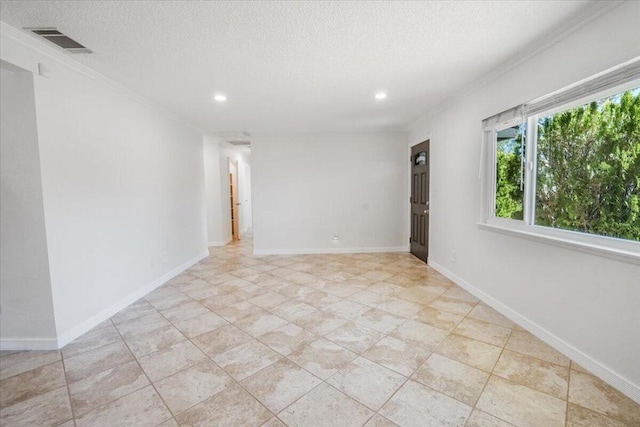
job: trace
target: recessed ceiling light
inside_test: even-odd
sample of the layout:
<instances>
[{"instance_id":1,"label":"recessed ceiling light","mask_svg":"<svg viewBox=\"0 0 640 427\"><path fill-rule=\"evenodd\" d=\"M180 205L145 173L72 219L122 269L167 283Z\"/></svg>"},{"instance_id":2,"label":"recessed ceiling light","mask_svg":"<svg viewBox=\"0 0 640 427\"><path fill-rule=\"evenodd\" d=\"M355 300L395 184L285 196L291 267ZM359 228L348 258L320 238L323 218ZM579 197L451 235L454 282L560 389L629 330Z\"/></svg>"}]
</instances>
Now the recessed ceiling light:
<instances>
[{"instance_id":1,"label":"recessed ceiling light","mask_svg":"<svg viewBox=\"0 0 640 427\"><path fill-rule=\"evenodd\" d=\"M214 100L218 102L223 102L227 100L226 96L222 94L218 94L214 95Z\"/></svg>"},{"instance_id":2,"label":"recessed ceiling light","mask_svg":"<svg viewBox=\"0 0 640 427\"><path fill-rule=\"evenodd\" d=\"M381 100L386 98L388 93L380 91L382 92L377 92L375 95L375 99Z\"/></svg>"}]
</instances>

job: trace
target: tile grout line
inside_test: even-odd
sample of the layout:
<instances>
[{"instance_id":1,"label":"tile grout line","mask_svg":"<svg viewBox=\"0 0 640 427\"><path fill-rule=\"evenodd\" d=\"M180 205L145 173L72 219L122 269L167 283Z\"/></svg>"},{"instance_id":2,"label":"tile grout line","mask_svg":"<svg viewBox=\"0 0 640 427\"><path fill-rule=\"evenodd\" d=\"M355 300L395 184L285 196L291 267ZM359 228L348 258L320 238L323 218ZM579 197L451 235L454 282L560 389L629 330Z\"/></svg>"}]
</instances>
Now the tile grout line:
<instances>
[{"instance_id":1,"label":"tile grout line","mask_svg":"<svg viewBox=\"0 0 640 427\"><path fill-rule=\"evenodd\" d=\"M237 385L241 388L260 404L266 410L273 416L270 419L276 416L270 409L266 407L263 403L241 384L239 380L238 380L228 372L221 366L214 361L212 357L198 347L212 363L220 369ZM224 392L228 388L225 388L219 392L212 395L190 407L182 411L181 414L186 412L194 407L199 405L217 395ZM243 380L262 371L277 362L274 362L261 369L255 373L246 377ZM229 349L225 351L225 352L236 348L247 343L253 341L251 340L249 341ZM252 337L256 342L260 342L257 339ZM197 346L196 344L192 342L193 344ZM276 352L278 355L280 354Z\"/></svg>"},{"instance_id":2,"label":"tile grout line","mask_svg":"<svg viewBox=\"0 0 640 427\"><path fill-rule=\"evenodd\" d=\"M404 316L399 316L404 318L405 319L403 323L399 325L391 331L389 333L385 334L383 332L383 337L379 339L376 343L388 336L395 330L399 328L399 327L403 325L410 320L412 320L408 317ZM339 372L342 369L340 369L337 371L328 378L327 379L327 380L321 380L324 382L328 385L334 388L336 388L330 385L327 381L329 379ZM362 357L366 359L366 357L361 354L355 352L353 353L357 355L356 358L357 359L358 357ZM329 339L325 337L325 336L331 333L333 331L330 331L325 334L326 335L321 335L320 338ZM335 344L346 350L351 352L351 350L344 347L337 343L333 343ZM284 295L286 297L292 300L297 300L297 298L295 297L290 297L286 295ZM410 303L416 303L421 305L423 305L414 301L408 301L401 298L399 298ZM411 375L407 377L405 378L407 378L403 383L403 385L410 379ZM348 296L344 298L341 298L341 300L345 300L352 301L348 299L350 297ZM376 308L377 308L377 305L373 307L369 306L368 305L369 309ZM347 319L345 320L355 322L355 320L353 319ZM384 366L380 365L376 362L371 361L372 363L376 363L376 364L385 368ZM292 360L285 356L286 359L294 363ZM300 397L301 398L310 392L311 390L309 391ZM253 338L259 342L258 337L253 337ZM285 319L282 319L289 323L293 323ZM378 412L374 410L374 415L372 415L372 417ZM376 344L375 343L368 347L369 348ZM298 284L298 286L306 286L304 285ZM398 316L396 315L398 314L391 313L390 314ZM255 373L251 375L254 375L261 371L259 371ZM388 311L384 310L382 310L388 313L389 313ZM339 329L341 327L339 327L335 329ZM303 369L305 369L301 366L299 366ZM266 369L268 367L266 367L262 369ZM333 342L334 341L328 340L331 342ZM270 312L270 313L274 314L275 313ZM402 374L398 373L401 375L404 375ZM446 292L445 290L443 293ZM281 294L279 295L283 295L284 294ZM450 331L446 331L449 332L450 334ZM437 390L434 391L438 392ZM358 402L361 403L362 405L362 402ZM363 406L367 407L366 405ZM341 368L344 369L344 368L345 367ZM385 369L390 369L388 368L387 368ZM297 398L296 402L298 400ZM368 409L373 409L371 408L370 408ZM275 292L277 292L276 290ZM367 311L369 311L368 309ZM411 315L410 317L412 317ZM367 360L369 360L368 358ZM270 364L269 366L271 366ZM400 387L402 387L401 385ZM462 403L464 403L463 401ZM476 304L477 306L477 303ZM366 353L366 350L365 351ZM432 353L433 355L433 352ZM296 364L297 366L297 363ZM414 371L415 373L415 370ZM315 387L314 388L315 390ZM386 405L386 402L385 403ZM384 404L383 405L384 407Z\"/></svg>"},{"instance_id":3,"label":"tile grout line","mask_svg":"<svg viewBox=\"0 0 640 427\"><path fill-rule=\"evenodd\" d=\"M269 409L264 406L261 401L254 396L240 384L241 383L228 373L224 368L219 365L209 356L205 353L198 347L209 360L212 363L217 367L237 385L239 386L254 398L261 405L270 413L275 416ZM191 406L183 410L177 414L172 416L173 418L186 412L210 399L228 389L230 387L225 387L225 388L214 394L202 400L197 402ZM166 377L158 381L162 381L175 375L181 372L183 372L194 367L200 363L192 365Z\"/></svg>"},{"instance_id":4,"label":"tile grout line","mask_svg":"<svg viewBox=\"0 0 640 427\"><path fill-rule=\"evenodd\" d=\"M65 386L67 389L69 397L70 408L73 416L72 420L65 421L73 421L75 426L76 423L75 418L76 420L75 412L73 408L70 390L69 385L70 383L67 377L66 366L64 362L64 356L61 349L56 350L60 353L61 359L56 361L25 372L24 373L60 362L62 363L65 380ZM132 361L128 361L115 366L96 373L93 373L87 377L78 380L71 383L78 382L90 377L115 368L131 362ZM98 347L94 349L82 352L69 358L69 359L97 350L101 349L109 345L116 344L118 343L111 343L103 346ZM95 410L99 409L116 400L121 399L119 398L112 400L105 404L94 409ZM122 396L120 397L125 397L134 392L140 390L138 389ZM21 374L18 374L8 378L11 378ZM122 342L126 345L123 339L121 338ZM107 320L111 322L111 318ZM87 412L88 413L94 410ZM131 354L135 358L136 357Z\"/></svg>"},{"instance_id":5,"label":"tile grout line","mask_svg":"<svg viewBox=\"0 0 640 427\"><path fill-rule=\"evenodd\" d=\"M202 274L220 267L221 266L216 267L215 264L220 263L229 267L229 268L222 268L228 271L216 273L218 275L227 274L232 277L227 280L238 280L243 281L246 283L250 283L251 285L242 284L242 282L238 282L238 284L233 291L221 295L237 295L243 302L247 302L259 308L264 313L268 313L277 317L287 322L284 326L288 324L294 325L300 328L301 327L293 322L283 318L270 310L274 307L266 308L257 305L250 302L249 299L262 295L268 292L273 292L286 298L286 302L292 301L295 302L305 302L298 299L302 297L298 294L291 296L281 293L280 290L287 289L293 285L297 288L290 288L293 293L294 289L306 288L321 292L332 297L339 298L336 302L347 301L359 304L363 304L358 301L351 298L357 294L364 291L368 291L373 286L385 283L385 281L376 281L376 279L367 279L371 282L368 285L364 284L364 287L360 289L361 282L356 280L354 281L350 278L346 278L337 281L329 278L324 278L321 285L315 283L307 282L300 283L296 280L298 279L302 280L302 276L296 279L291 279L289 278L297 274L307 274L318 277L323 277L311 272L315 270L319 272L323 269L327 270L331 270L337 273L341 271L340 266L333 265L330 267L325 267L324 264L329 264L337 262L339 263L344 256L332 255L328 255L320 260L320 262L312 262L312 255L299 257L295 255L291 255L290 257L277 257L267 258L255 257L246 249L243 240L243 242L237 245L234 245L224 250L225 255L216 259L214 254L197 264L202 267L192 272L184 272L188 274L196 280L203 280L213 286L223 283L225 281L214 284L212 284L198 275L192 273L198 273ZM495 326L503 328L507 328L502 324L496 323L482 319L477 319L470 317L475 309L483 303L479 300L473 304L473 308L463 315L459 321L455 323L454 327L448 330L440 328L427 322L423 322L419 319L414 319L415 316L426 307L429 307L432 302L437 299L444 296L444 294L450 290L456 287L452 285L447 287L447 289L434 298L429 300L427 304L413 300L406 299L400 296L404 293L404 291L420 285L422 284L418 282L423 282L429 278L422 278L414 284L406 277L402 276L401 278L402 285L391 285L397 287L399 291L397 293L385 294L374 291L369 291L378 295L385 300L394 298L404 302L420 305L422 308L416 313L410 316L401 315L404 321L389 332L383 332L369 327L365 325L361 325L358 321L361 316L359 316L353 319L345 318L341 316L336 316L344 319L348 322L353 322L357 325L374 330L382 335L380 338L361 352L356 352L349 349L340 344L333 341L325 337L334 331L344 326L342 325L329 331L322 335L317 334L304 328L301 328L302 329L313 334L314 338L311 342L316 341L319 339L324 339L345 350L355 354L355 358L347 363L342 367L338 369L325 379L319 378L320 382L315 386L300 396L278 413L281 413L320 386L324 383L341 393L343 393L351 399L357 402L370 410L372 409L355 398L340 390L339 390L327 382L359 357L361 357L383 368L397 373L403 376L405 375L385 366L373 360L371 360L366 356L364 354L381 341L391 336L391 334L411 320L426 324L446 332L446 335L434 348L426 359L418 365L418 368L414 369L411 374L405 377L405 381L400 385L382 405L377 411L373 409L373 415L370 416L365 423L369 422L374 417L377 415L386 419L379 412L398 392L403 387L410 381L412 380L412 376L425 364L427 360L435 354L441 354L436 352L445 340L452 336L459 336L485 344L497 347L497 345L486 341L469 336L461 335L460 332L455 332L462 322L468 319L486 325ZM234 322L230 322L227 318L221 317L226 323L225 325L217 327L211 330L193 337L188 337L178 329L174 322L168 319L165 314L156 308L155 305L151 304L147 301L153 308L155 312L161 315L166 321L180 332L184 340L158 349L139 357L146 356L157 351L168 349L175 345L188 342L196 348L205 356L204 360L208 360L220 369L226 375L232 380L232 384L236 384L245 392L259 403L271 416L270 420L276 418L274 419L281 420L278 416L263 404L262 401L255 396L247 389L242 385L240 380L237 380L224 369L215 362L212 357L201 349L194 341L194 339L228 325L238 328L251 337L250 342L257 342L273 351L277 356L278 360L266 366L246 377L242 379L243 382L246 379L258 374L272 366L280 360L289 362L306 372L315 378L317 378L313 373L307 370L296 362L290 359L289 360L289 355L283 355L267 344L263 343L259 338L272 332L278 328L268 331L257 336L253 336L249 334L243 329L237 326L235 324L252 315L250 315L241 317ZM566 366L561 365L518 351L506 348L510 340L513 337L515 332L518 331L517 324L514 323L509 332L503 345L500 346L500 351L490 371L488 372L481 369L479 370L488 374L487 380L484 383L482 389L478 395L478 397L473 405L469 405L434 388L420 382L420 381L413 379L414 382L434 391L435 392L440 393L452 399L471 407L471 411L465 421L465 425L468 425L472 413L476 410L481 411L477 407L478 402L486 390L490 378L495 375L500 378L503 378L501 375L496 374L495 370L506 351L508 350L532 359L532 360L547 363L551 365L566 368ZM243 277L250 277L255 274L245 275L246 271L243 270L252 270L252 266L256 266L258 264L246 262L249 260L258 260L259 258L263 266L271 265L269 262L281 260L291 260L291 262L285 262L277 264L273 264L275 270L281 269L281 273L285 273L281 276L271 275L273 277L284 285L284 287L279 287L277 291L273 286L260 286L260 280L255 281L247 280L242 277L236 276L230 272L242 272ZM137 364L137 365L147 379L149 384L153 387L170 414L173 416L169 419L175 420L176 416L166 403L158 391L156 387L142 367L138 357L134 354L118 328L114 323L112 319L109 319L111 326L115 328L121 341L123 342ZM358 290L352 294L343 297L327 291L325 285L329 287L344 285L348 285L352 281L358 288ZM567 381L567 389L565 403L565 426L568 422L569 416L569 399L571 375L574 362L570 360L568 369L569 371ZM354 269L356 264L361 263L365 264L375 260L370 256L353 256L348 256L346 260L344 260L346 266L350 266L354 263ZM76 415L72 405L71 404L71 397L69 383L65 366L65 359L60 350L61 360L65 377L65 385L67 388L67 392L70 403L73 423L76 424ZM397 258L392 261L384 262L378 262L376 267L367 266L365 270L367 271L379 271L389 272L392 270L387 270L383 267L393 264L395 262L404 262L405 258ZM173 284L167 283L167 287L170 287L177 292L189 299L185 304L196 303L202 305L201 301L193 297L175 286L183 283ZM538 390L520 382L514 381L514 384L518 385L545 395L557 398L555 395L550 394L545 391ZM378 307L385 302L383 301L373 306L366 304L363 305L367 307L367 312L374 309L381 310L394 316L398 316L397 314L378 308ZM201 362L198 362L171 374L157 381L163 381L167 378L189 369ZM123 398L139 390L138 389L110 401L110 402L95 409L90 412L103 408L115 401ZM224 392L224 389L219 392L209 397L180 412L181 414L187 411L220 393ZM310 305L315 309L323 313L330 313L330 311L326 311L325 309L327 305L318 306ZM269 270L264 271L257 269L255 275L265 274L269 274ZM467 363L452 359L456 362L475 369L479 369L474 366L468 365ZM74 356L76 356L105 347L100 345L100 347L82 352ZM203 306L207 309L207 313L212 313L215 315L220 317L215 311L208 308L209 307ZM357 278L366 273L354 273L350 276L353 278ZM254 291L244 292L242 291L252 287L258 287ZM220 353L228 351L246 344L245 342L227 350ZM444 313L452 313L453 312L431 307ZM335 277L332 273L322 273L327 277ZM462 302L471 303L467 300L456 298L452 298ZM178 322L184 320L188 320L193 318L197 318L199 316L194 316L187 319L182 319L175 321ZM167 308L165 311L178 307L183 304L177 304L176 306ZM142 316L127 320L133 320L138 319L145 316ZM298 268L291 267L299 263ZM301 264L306 264L312 267L306 267ZM311 343L306 343L304 347L308 346ZM513 381L508 378L504 378L508 381ZM285 270L294 271L290 273ZM220 295L215 295L215 297L219 297ZM608 416L605 413L601 415ZM454 313L455 314L459 316L459 313ZM304 267L304 269L300 269L300 267ZM492 413L491 416L496 417ZM345 275L340 276L345 278ZM500 419L500 416L495 418ZM593 410L598 413L601 412ZM342 294L344 293L340 292L338 293ZM463 294L458 296L464 296ZM482 333L481 336L485 336ZM90 375L96 375L95 373ZM265 421L269 423L269 420ZM589 408L587 409L594 410ZM204 288L209 286L205 286ZM167 420L163 422L169 421Z\"/></svg>"},{"instance_id":6,"label":"tile grout line","mask_svg":"<svg viewBox=\"0 0 640 427\"><path fill-rule=\"evenodd\" d=\"M277 416L272 412L258 399L245 388L235 377L231 375L221 366L216 363L211 356L201 348L190 338L185 336L185 339L193 345L207 357L211 363L212 363L224 372L232 381L246 392L271 414L273 416L270 419ZM188 408L187 408L180 412L180 414L184 413L206 401L220 393L224 392L224 389L217 393L204 399L204 400L200 401ZM232 348L226 350L225 352L233 349L252 341L255 341L263 345L265 344L260 343L257 339L249 334L246 335L251 336L252 340L246 342ZM205 308L211 312L217 315L227 322L228 324L233 326L237 328L234 324L227 319L219 315L212 310L211 310L206 307ZM274 364L272 363L251 375L253 375ZM199 303L201 302L192 298L189 295L185 294L186 296ZM180 372L184 371L198 364L189 367L181 370ZM175 325L168 319L166 319L171 325L175 327ZM179 372L170 375L164 378L166 379L174 375ZM173 416L175 419L175 414L169 409ZM232 274L228 273L228 274L237 278L237 277ZM155 384L151 383L154 387L155 390ZM243 298L244 301L248 301L247 300ZM238 321L243 319L241 317ZM274 351L278 355L280 354ZM161 397L159 392L158 395ZM165 405L169 408L166 404L165 401ZM270 347L269 349L273 351ZM239 278L242 280L244 279ZM242 332L246 333L245 331ZM233 294L233 292L230 293ZM220 329L216 328L214 329ZM244 316L247 317L249 316ZM211 332L213 331L208 331ZM204 332L207 333L209 332Z\"/></svg>"},{"instance_id":7,"label":"tile grout line","mask_svg":"<svg viewBox=\"0 0 640 427\"><path fill-rule=\"evenodd\" d=\"M1 380L0 381L5 381L26 373L30 372L37 369L52 365L61 361L62 359L62 354L60 360L56 360L52 362L41 365L35 368L30 369L27 371L21 372L17 374L15 374ZM61 351L59 350L43 350L46 351ZM27 351L34 351L32 350L24 350ZM41 351L39 350L34 350L37 351ZM61 388L63 387L58 387Z\"/></svg>"},{"instance_id":8,"label":"tile grout line","mask_svg":"<svg viewBox=\"0 0 640 427\"><path fill-rule=\"evenodd\" d=\"M511 337L516 329L517 324L514 321L514 326L511 327L510 332L506 340L504 345L500 346L501 350L500 354L489 375L495 375L501 378L507 379L493 372L498 362L505 350L519 354L536 360L544 363L548 363L561 368L568 368L555 362L551 362L516 350L506 348ZM473 340L497 347L497 345L481 340L456 333L455 333L455 327L454 330L450 331L448 335L454 335ZM544 391L538 390L524 384L516 383L530 389L547 395L559 399L558 397ZM470 319L485 323L490 325L501 326L487 321L470 318ZM458 362L476 369L479 369L464 362L456 360ZM466 319L471 312L469 312L459 323ZM572 362L569 358L570 361L569 370Z\"/></svg>"},{"instance_id":9,"label":"tile grout line","mask_svg":"<svg viewBox=\"0 0 640 427\"><path fill-rule=\"evenodd\" d=\"M320 383L313 387L302 395L297 398L277 413L275 416L279 419L278 415L281 414L296 403L297 402L309 394L314 390L323 385L324 384L331 386L330 384L326 383L326 381L320 378ZM286 426L287 424L283 422ZM320 377L315 377L318 378Z\"/></svg>"},{"instance_id":10,"label":"tile grout line","mask_svg":"<svg viewBox=\"0 0 640 427\"><path fill-rule=\"evenodd\" d=\"M380 341L387 337L390 337L392 333L406 323L411 319L407 317L398 315L393 313L387 312L395 316L404 317L404 322L400 324L396 327L386 334L384 334L382 338L375 343L370 346L366 349L360 354L349 349L344 347L338 343L333 342L328 338L325 337L333 331L328 332L324 336L320 336L320 337L333 343L348 351L352 352L358 356L343 367L339 369L328 377L326 380L322 380L328 385L335 389L341 393L344 393L340 390L337 389L332 385L327 381L330 379L343 369L350 364L355 360L360 357L361 357L385 369L388 369L406 378L405 380L396 390L383 404L380 408L381 409L397 392L401 388L411 379L411 377L419 368L413 370L412 375L406 376L402 373L398 372L379 363L375 361L369 359L362 354L364 353ZM349 397L350 398L367 408L373 411L373 414L367 421L377 414L379 415L379 409L377 410L373 409L357 399L354 398L345 393ZM421 383L420 384L425 386L433 390L438 393L442 393L441 392ZM431 354L435 353L434 349ZM349 321L355 322L355 320L351 320ZM459 401L458 399L452 398L454 399ZM462 403L466 405L466 403L460 402ZM301 366L303 369L305 368ZM339 329L340 327L336 328ZM452 396L447 396L450 397Z\"/></svg>"},{"instance_id":11,"label":"tile grout line","mask_svg":"<svg viewBox=\"0 0 640 427\"><path fill-rule=\"evenodd\" d=\"M400 316L405 318L405 321L401 324L397 326L397 327L393 329L395 330L397 329L411 319L405 316ZM388 336L394 331L392 329L392 331L386 334L382 333L384 334L382 338L376 342L376 343ZM456 326L465 319L472 310L470 310L468 314L467 312L467 316L463 316L463 317L456 325ZM493 323L487 322L480 320L472 319L478 321L479 321L486 324L494 325ZM323 382L328 382L326 381L335 375L335 374L341 370L341 369L337 371L333 374L326 380L323 380ZM350 295L343 298L340 299L342 300L344 300L353 301L348 298L352 295ZM327 339L329 339L325 337L333 331L330 331L326 334L321 336L321 338ZM358 357L362 357L366 359L366 357L361 354L355 353L357 355L356 359ZM408 301L404 299L400 298L401 299L404 301L406 301L412 303L416 303L422 305L421 303L418 303L414 301ZM378 304L373 307L369 306L368 305L369 309L375 308L377 308L379 307L377 306L381 304ZM403 386L411 377L411 375L407 377L406 377L407 379L404 383L403 381ZM285 295L285 297L297 300L297 298L293 297L288 297L290 296ZM353 319L346 319L346 320L355 322L355 320ZM444 292L435 298L434 299L434 300L446 292L445 290ZM333 343L343 348L345 347L340 346L341 345L337 343ZM474 309L479 303L478 301L476 304L475 302ZM452 331L447 331L449 335L450 333L451 335ZM501 352L501 355L504 348L504 347L503 345ZM303 284L299 284L299 286L306 286ZM367 348L371 348L375 343L370 346ZM377 412L378 411L374 411L374 416ZM391 313L389 314L396 315L398 314ZM371 362L378 364L376 365L380 365L376 362L373 362L373 361ZM345 348L346 350L351 351L351 350ZM493 345L495 344L485 343L488 344ZM339 329L341 327L339 327L335 329ZM328 383L326 383L330 386L332 386ZM257 337L255 337L253 338L257 339ZM334 341L329 340L329 341L333 342ZM367 351L365 349L365 351L363 353ZM290 323L292 322L287 321ZM291 359L286 358L289 360ZM438 392L437 390L434 391ZM355 301L356 303L358 302L356 301ZM499 325L498 325L496 326L501 326ZM360 402L358 403L363 403L361 402ZM463 402L462 402L460 403L465 403ZM368 409L373 409L371 408L370 408ZM505 344L506 346L506 341ZM497 359L496 362L497 364ZM494 366L495 368L495 363ZM301 396L302 397L305 395ZM472 408L473 409L474 405ZM277 292L276 290L275 292ZM384 311L386 311L385 309ZM286 320L285 318L284 320ZM368 358L367 360L369 360ZM380 366L382 366L381 364ZM344 369L343 367L342 369ZM402 373L401 375L403 375ZM511 331L510 332L511 334ZM433 355L433 352L432 353ZM415 370L414 371L415 373ZM308 392L307 393L308 395ZM386 402L385 403L386 405ZM384 407L384 404L383 405ZM366 405L365 406L366 408Z\"/></svg>"},{"instance_id":12,"label":"tile grout line","mask_svg":"<svg viewBox=\"0 0 640 427\"><path fill-rule=\"evenodd\" d=\"M175 418L173 412L167 404L164 399L155 386L141 365L138 359L131 349L126 341L116 326L116 329L126 347L131 354L139 368L151 386L154 390L165 407L171 415L171 418ZM138 391L146 387L146 386L131 392L124 396L122 396L117 399L113 400L107 404L103 405L102 408L113 402ZM156 309L161 316L163 314ZM167 421L169 420L164 420L161 424ZM169 320L165 318L167 321Z\"/></svg>"},{"instance_id":13,"label":"tile grout line","mask_svg":"<svg viewBox=\"0 0 640 427\"><path fill-rule=\"evenodd\" d=\"M179 414L174 414L173 412L164 400L152 381L147 377L147 378L152 386L171 414L173 419L175 419L177 415L184 413L204 402L216 395L223 392L226 388L213 395L208 397L181 411ZM188 341L193 345L207 357L211 363L212 363L220 369L234 382L239 386L244 389L240 383L222 367L218 365L215 361L194 342L190 338L186 337L180 330L180 332L187 342ZM193 367L198 364L195 364L170 375L159 381L161 381L174 375L180 372L182 372ZM161 315L174 327L176 326L158 310L156 309L160 315ZM246 390L244 390L248 393L255 399L259 402L258 403L264 407L264 405L257 399ZM140 365L140 369L144 372L146 377L146 372ZM231 325L232 325L226 318L222 318ZM273 415L269 409L265 407L266 410ZM134 357L139 364L138 358L134 355ZM186 296L193 300L194 299L187 295L183 293ZM207 308L211 313L212 311ZM168 346L167 349L172 346ZM242 345L247 343L243 343Z\"/></svg>"},{"instance_id":14,"label":"tile grout line","mask_svg":"<svg viewBox=\"0 0 640 427\"><path fill-rule=\"evenodd\" d=\"M477 409L483 411L479 408L476 407L481 398L484 393L493 373L505 350L507 344L513 332L514 328L512 328L506 340L504 345L501 350L500 353L496 359L490 372L483 386L481 391L478 395L478 397L475 402L472 408L472 412ZM493 414L486 412L490 415L503 421L508 422ZM468 422L471 415L470 415L465 423L465 427ZM512 423L507 422L511 425Z\"/></svg>"},{"instance_id":15,"label":"tile grout line","mask_svg":"<svg viewBox=\"0 0 640 427\"><path fill-rule=\"evenodd\" d=\"M337 374L341 369L339 369L333 374L326 379L328 380L323 380L321 379L322 382L301 396L286 407L281 411L278 413L280 413L285 410L289 407L293 405L299 400L310 393L315 389L321 385L323 383L328 384L326 385L335 389L332 385L327 382L330 378ZM379 339L381 340L388 336L394 330L406 323L409 319L405 317L405 321L401 324L399 325L390 332L384 335L383 336L383 337ZM366 420L364 424L367 422L377 414L378 414L378 411L374 410L373 409L373 414ZM403 383L396 391L400 389L407 381L409 381L410 377L406 377L406 379ZM301 366L287 357L285 356L287 360L288 360L299 366L303 369L305 368ZM357 355L356 359L359 357L365 357L360 354L353 352ZM351 350L345 348L336 343L333 344L335 344L346 350L351 351ZM318 337L323 338L329 340L323 335L322 335ZM353 400L361 404L363 403L355 399ZM371 410L373 408L370 408L365 405L362 405L365 407ZM333 330L328 332L324 335L330 334ZM394 393L387 401L394 395L395 395L395 391ZM342 393L341 391L336 389L338 392ZM348 298L349 297L345 298L342 298L343 300ZM385 402L381 407L385 404L386 404L386 400ZM339 329L341 327L339 327L335 329ZM328 340L332 343L333 341ZM349 396L352 400L353 398ZM369 347L369 348L373 346L374 344L373 345ZM276 414L276 418L278 418ZM293 322L288 322L291 323Z\"/></svg>"},{"instance_id":16,"label":"tile grout line","mask_svg":"<svg viewBox=\"0 0 640 427\"><path fill-rule=\"evenodd\" d=\"M316 375L309 371L304 367L299 364L295 361L291 359L287 356L281 354L276 351L276 352L287 360L300 368L314 377L319 379L321 382L305 393L300 396L284 408L279 412L278 413L282 412L299 400L311 392L318 387L323 383L324 383L331 387L335 389L336 388L331 385L326 381L342 369L339 369L330 376L325 380L316 376ZM323 335L318 335L312 332L305 329L307 332L311 332L312 334L316 335L318 339L323 339L327 340L340 347L347 351L354 353L357 357L345 365L346 366L347 365L359 357L363 357L363 356L344 347L339 344L329 340ZM259 371L258 371L247 377L248 378L254 375L256 375L263 370L267 369L268 367L274 365L272 364L271 364L263 368ZM292 324L296 325L292 322L282 318L276 314L271 312L268 312L275 315L286 321L291 324ZM340 328L341 326L327 332L325 335L329 334L335 330ZM261 401L255 397L252 393L245 389L249 394L257 400ZM258 340L259 337L253 337L253 339L259 342L264 345L266 345ZM297 300L293 298L295 297L289 297L285 295L284 296L291 300ZM363 404L355 399L353 400L357 402L361 404ZM270 332L265 333L260 336L265 335ZM275 417L279 419L276 413ZM272 348L267 345L271 350L273 350ZM337 390L341 393L344 393L339 390ZM375 416L376 411L373 411ZM244 388L241 383L240 386ZM342 301L345 298L341 298ZM344 319L348 321L350 320L348 319ZM313 342L317 341L317 339L313 341ZM349 396L352 400L353 398ZM278 291L273 291L276 292ZM282 295L284 294L279 294ZM303 329L305 328L300 328ZM278 362L273 362L276 363Z\"/></svg>"},{"instance_id":17,"label":"tile grout line","mask_svg":"<svg viewBox=\"0 0 640 427\"><path fill-rule=\"evenodd\" d=\"M377 414L386 419L383 415L378 412L383 409L387 404L388 402L392 400L395 395L411 380L410 376L405 378L407 379L389 396L389 397L380 407L380 409L376 410L374 414L374 415Z\"/></svg>"},{"instance_id":18,"label":"tile grout line","mask_svg":"<svg viewBox=\"0 0 640 427\"><path fill-rule=\"evenodd\" d=\"M569 421L569 397L570 387L571 375L572 367L574 362L570 361L567 380L566 404L565 409L565 426L567 426Z\"/></svg>"},{"instance_id":19,"label":"tile grout line","mask_svg":"<svg viewBox=\"0 0 640 427\"><path fill-rule=\"evenodd\" d=\"M76 426L76 419L75 412L73 406L71 395L68 378L67 377L66 367L63 353L60 348L58 351L59 351L61 359L65 382L65 384L69 401L69 405L72 417L73 425Z\"/></svg>"}]
</instances>

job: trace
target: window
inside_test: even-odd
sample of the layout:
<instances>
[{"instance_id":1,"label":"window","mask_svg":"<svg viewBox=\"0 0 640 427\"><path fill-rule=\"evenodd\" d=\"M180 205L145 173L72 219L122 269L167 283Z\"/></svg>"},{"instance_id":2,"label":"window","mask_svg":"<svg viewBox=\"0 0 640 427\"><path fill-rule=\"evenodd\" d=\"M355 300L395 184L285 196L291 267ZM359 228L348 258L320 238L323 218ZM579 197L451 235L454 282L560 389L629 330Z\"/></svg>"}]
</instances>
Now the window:
<instances>
[{"instance_id":1,"label":"window","mask_svg":"<svg viewBox=\"0 0 640 427\"><path fill-rule=\"evenodd\" d=\"M483 208L481 225L550 240L606 252L640 261L640 60L622 66L535 101L516 107L484 120L483 163Z\"/></svg>"},{"instance_id":2,"label":"window","mask_svg":"<svg viewBox=\"0 0 640 427\"><path fill-rule=\"evenodd\" d=\"M535 224L540 225L632 240L640 242L640 88L634 88L596 101L549 115L541 114L538 118Z\"/></svg>"},{"instance_id":3,"label":"window","mask_svg":"<svg viewBox=\"0 0 640 427\"><path fill-rule=\"evenodd\" d=\"M495 215L500 218L523 219L523 211L524 181L523 177L524 147L524 133L527 125L515 125L496 131L496 184L495 207Z\"/></svg>"}]
</instances>

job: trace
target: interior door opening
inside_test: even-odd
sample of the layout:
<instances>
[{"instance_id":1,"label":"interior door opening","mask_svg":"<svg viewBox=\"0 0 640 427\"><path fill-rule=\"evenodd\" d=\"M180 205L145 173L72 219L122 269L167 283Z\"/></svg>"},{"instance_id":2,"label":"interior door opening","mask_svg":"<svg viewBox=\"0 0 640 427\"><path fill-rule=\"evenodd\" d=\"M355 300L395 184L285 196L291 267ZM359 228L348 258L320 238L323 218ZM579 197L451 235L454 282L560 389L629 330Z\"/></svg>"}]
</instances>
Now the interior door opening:
<instances>
[{"instance_id":1,"label":"interior door opening","mask_svg":"<svg viewBox=\"0 0 640 427\"><path fill-rule=\"evenodd\" d=\"M230 207L232 240L235 241L240 240L239 217L239 207L241 204L238 197L238 161L228 163L230 172L229 176L230 190Z\"/></svg>"}]
</instances>

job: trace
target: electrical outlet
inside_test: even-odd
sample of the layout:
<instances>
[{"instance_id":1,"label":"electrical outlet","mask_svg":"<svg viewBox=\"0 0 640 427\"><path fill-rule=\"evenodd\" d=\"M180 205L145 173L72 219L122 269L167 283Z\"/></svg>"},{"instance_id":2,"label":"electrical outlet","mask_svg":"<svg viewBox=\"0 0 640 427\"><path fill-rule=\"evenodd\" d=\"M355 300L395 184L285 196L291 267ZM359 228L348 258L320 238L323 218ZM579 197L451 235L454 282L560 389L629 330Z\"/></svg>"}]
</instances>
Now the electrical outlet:
<instances>
[{"instance_id":1,"label":"electrical outlet","mask_svg":"<svg viewBox=\"0 0 640 427\"><path fill-rule=\"evenodd\" d=\"M451 257L451 262L454 263L456 262L456 258L457 256L455 248L452 252Z\"/></svg>"},{"instance_id":2,"label":"electrical outlet","mask_svg":"<svg viewBox=\"0 0 640 427\"><path fill-rule=\"evenodd\" d=\"M162 253L162 261L163 263L167 263L168 261L168 254L166 251Z\"/></svg>"}]
</instances>

